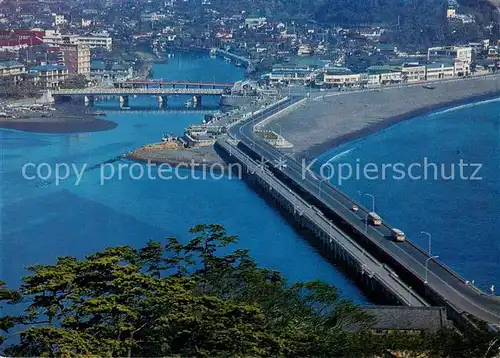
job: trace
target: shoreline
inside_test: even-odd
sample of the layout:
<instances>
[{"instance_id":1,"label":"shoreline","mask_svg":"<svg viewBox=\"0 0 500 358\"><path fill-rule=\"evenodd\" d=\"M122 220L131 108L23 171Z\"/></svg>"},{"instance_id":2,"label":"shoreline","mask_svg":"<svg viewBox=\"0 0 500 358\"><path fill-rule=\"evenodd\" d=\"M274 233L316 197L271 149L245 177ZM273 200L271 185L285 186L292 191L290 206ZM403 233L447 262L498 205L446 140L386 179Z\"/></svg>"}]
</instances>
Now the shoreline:
<instances>
[{"instance_id":1,"label":"shoreline","mask_svg":"<svg viewBox=\"0 0 500 358\"><path fill-rule=\"evenodd\" d=\"M221 169L226 170L228 166L220 157L216 152L212 146L200 147L184 148L172 145L165 145L165 143L155 143L146 145L128 153L122 155L123 158L137 162L159 164L166 164L177 167L186 167L186 169L193 168L196 170L201 170L207 166L220 166Z\"/></svg>"},{"instance_id":2,"label":"shoreline","mask_svg":"<svg viewBox=\"0 0 500 358\"><path fill-rule=\"evenodd\" d=\"M369 125L365 128L328 140L322 143L316 144L307 149L301 151L296 154L303 157L307 154L308 159L316 158L341 145L361 139L384 130L402 122L417 119L419 117L428 115L436 111L455 108L462 105L478 103L489 100L500 98L500 92L492 94L475 96L445 103L437 104L436 105L413 110L400 116L389 117L381 121L381 122Z\"/></svg>"},{"instance_id":3,"label":"shoreline","mask_svg":"<svg viewBox=\"0 0 500 358\"><path fill-rule=\"evenodd\" d=\"M406 87L394 87L354 92L328 93L314 97L286 115L278 118L266 124L265 128L270 130L278 124L282 130L282 136L294 145L296 154L302 158L313 159L343 144L374 134L401 122L429 114L435 111L493 99L500 97L500 75L496 75L486 78L476 78L434 82L435 89L424 89L420 84Z\"/></svg>"},{"instance_id":4,"label":"shoreline","mask_svg":"<svg viewBox=\"0 0 500 358\"><path fill-rule=\"evenodd\" d=\"M85 113L85 107L78 105L62 104L60 105L54 105L55 111L33 111L15 112L15 118L0 119L0 129L9 129L35 133L59 134L64 133L83 133L104 131L114 129L119 125L116 122L101 118L97 118L90 114Z\"/></svg>"}]
</instances>

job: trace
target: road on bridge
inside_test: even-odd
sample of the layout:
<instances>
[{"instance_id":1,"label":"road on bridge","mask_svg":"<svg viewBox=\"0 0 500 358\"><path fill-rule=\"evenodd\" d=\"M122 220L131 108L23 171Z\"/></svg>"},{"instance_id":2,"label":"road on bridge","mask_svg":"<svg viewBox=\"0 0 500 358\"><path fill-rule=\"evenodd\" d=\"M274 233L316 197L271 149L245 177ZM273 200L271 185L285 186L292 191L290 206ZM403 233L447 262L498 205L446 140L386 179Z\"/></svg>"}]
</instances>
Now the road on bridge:
<instances>
[{"instance_id":1,"label":"road on bridge","mask_svg":"<svg viewBox=\"0 0 500 358\"><path fill-rule=\"evenodd\" d=\"M280 171L312 196L320 200L330 209L353 226L358 232L417 277L424 283L426 275L426 260L428 269L427 280L427 286L457 309L473 316L485 322L493 324L500 324L500 302L497 297L490 296L470 285L460 276L442 263L436 260L428 260L430 255L409 240L397 243L391 240L391 226L386 223L378 227L368 225L368 229L365 233L365 223L369 210L360 205L314 173L308 169L303 170L301 165L255 135L253 131L255 125L268 117L289 106L300 99L291 97L280 105L265 110L244 122L236 124L229 129L229 133L232 137L241 141L263 159L271 163L279 163L286 159L286 166L281 166ZM353 205L357 205L360 209L356 212L351 210Z\"/></svg>"}]
</instances>

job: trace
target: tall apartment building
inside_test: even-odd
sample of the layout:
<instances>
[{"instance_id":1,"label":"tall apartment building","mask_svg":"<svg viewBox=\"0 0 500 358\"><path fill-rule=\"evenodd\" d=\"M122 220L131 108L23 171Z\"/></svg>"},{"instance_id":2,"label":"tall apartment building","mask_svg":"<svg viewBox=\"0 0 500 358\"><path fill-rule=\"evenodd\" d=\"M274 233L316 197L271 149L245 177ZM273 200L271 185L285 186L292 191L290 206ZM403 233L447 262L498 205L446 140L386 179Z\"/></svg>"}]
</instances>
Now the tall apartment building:
<instances>
[{"instance_id":1,"label":"tall apartment building","mask_svg":"<svg viewBox=\"0 0 500 358\"><path fill-rule=\"evenodd\" d=\"M17 84L21 81L23 76L27 73L24 64L20 63L16 61L0 61L0 81L7 81L13 84Z\"/></svg>"},{"instance_id":2,"label":"tall apartment building","mask_svg":"<svg viewBox=\"0 0 500 358\"><path fill-rule=\"evenodd\" d=\"M63 35L56 30L46 30L43 42L50 46L58 46L62 44L78 44L87 46L91 49L98 48L102 48L110 52L112 48L112 38L106 33L98 33L86 35Z\"/></svg>"},{"instance_id":3,"label":"tall apartment building","mask_svg":"<svg viewBox=\"0 0 500 358\"><path fill-rule=\"evenodd\" d=\"M40 66L36 66L32 68L29 74L32 78L35 84L40 86L43 88L58 88L68 77L68 71L66 66L58 65L42 65Z\"/></svg>"},{"instance_id":4,"label":"tall apartment building","mask_svg":"<svg viewBox=\"0 0 500 358\"><path fill-rule=\"evenodd\" d=\"M90 75L90 50L88 46L76 44L65 44L61 45L60 44L59 62L60 65L64 65L67 67L69 75L83 75L88 78Z\"/></svg>"},{"instance_id":5,"label":"tall apartment building","mask_svg":"<svg viewBox=\"0 0 500 358\"><path fill-rule=\"evenodd\" d=\"M105 33L98 33L96 34L92 34L84 36L78 36L78 43L87 46L92 49L97 48L106 49L104 50L111 51L112 49L112 38Z\"/></svg>"}]
</instances>

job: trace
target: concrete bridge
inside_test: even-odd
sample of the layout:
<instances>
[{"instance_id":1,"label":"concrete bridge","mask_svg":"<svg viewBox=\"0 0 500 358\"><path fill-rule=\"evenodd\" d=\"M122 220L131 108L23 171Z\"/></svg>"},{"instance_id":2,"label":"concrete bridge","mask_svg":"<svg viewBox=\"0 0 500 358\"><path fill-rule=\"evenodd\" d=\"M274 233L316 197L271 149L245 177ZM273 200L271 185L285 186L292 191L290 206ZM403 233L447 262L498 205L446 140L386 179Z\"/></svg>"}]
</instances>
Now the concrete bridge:
<instances>
[{"instance_id":1,"label":"concrete bridge","mask_svg":"<svg viewBox=\"0 0 500 358\"><path fill-rule=\"evenodd\" d=\"M124 87L92 87L80 89L60 89L52 91L51 94L54 97L83 97L87 103L91 103L99 96L113 96L119 98L122 107L129 108L129 97L142 95L155 96L158 100L160 106L167 106L167 99L169 95L187 95L192 96L192 101L195 106L201 106L202 96L220 96L228 91L228 87L222 88L214 88L198 84L196 88L184 87L160 85L153 86L152 84L142 86L131 84L127 88L123 82Z\"/></svg>"},{"instance_id":2,"label":"concrete bridge","mask_svg":"<svg viewBox=\"0 0 500 358\"><path fill-rule=\"evenodd\" d=\"M362 286L367 294L379 302L396 304L415 307L430 307L428 303L410 287L404 283L392 269L378 260L347 235L338 229L322 212L302 198L285 183L278 179L269 169L247 155L237 141L221 139L216 144L218 151L223 150L223 156L227 162L238 163L242 166L247 180L262 191L290 217L296 221L299 227L309 232L314 245L319 247L325 255L335 259L335 261L341 263L346 272Z\"/></svg>"},{"instance_id":3,"label":"concrete bridge","mask_svg":"<svg viewBox=\"0 0 500 358\"><path fill-rule=\"evenodd\" d=\"M325 247L335 261L341 261L348 268L347 272L369 272L362 267L369 268L373 274L374 263L373 259L392 271L406 286L409 293L434 306L446 307L448 317L459 327L472 326L486 328L500 325L500 302L499 297L487 294L472 285L457 273L408 239L403 242L395 242L391 237L392 226L385 222L380 226L369 225L368 214L371 210L364 207L331 185L328 181L304 167L253 133L258 124L296 104L301 98L287 98L261 111L245 121L241 121L229 128L228 132L233 139L239 141L238 148L247 157L238 159L244 162L259 161L259 169L250 169L250 177L266 171L278 181L264 182L260 179L250 179L258 191L272 197L274 192L284 185L289 194L286 199L279 199L278 206L284 212L290 214L300 199L299 211L303 212L308 205L329 223L320 225L316 222L308 224L309 231L322 240L336 247ZM344 254L338 254L343 240L348 240L360 250L364 250L367 255L357 255L357 259L346 259ZM399 294L394 292L394 287L383 280L377 280L376 296L397 298ZM220 146L231 158L233 149L221 141ZM300 224L302 219L294 213L291 217ZM352 210L353 205L359 207L357 211ZM365 282L362 287L369 287ZM404 290L401 285L397 290ZM372 287L368 292L375 292ZM399 298L400 304L405 302Z\"/></svg>"},{"instance_id":4,"label":"concrete bridge","mask_svg":"<svg viewBox=\"0 0 500 358\"><path fill-rule=\"evenodd\" d=\"M168 81L159 79L157 80L133 80L118 82L114 82L113 84L115 88L187 88L200 88L223 89L231 89L234 85L234 83L205 82L179 81Z\"/></svg>"}]
</instances>

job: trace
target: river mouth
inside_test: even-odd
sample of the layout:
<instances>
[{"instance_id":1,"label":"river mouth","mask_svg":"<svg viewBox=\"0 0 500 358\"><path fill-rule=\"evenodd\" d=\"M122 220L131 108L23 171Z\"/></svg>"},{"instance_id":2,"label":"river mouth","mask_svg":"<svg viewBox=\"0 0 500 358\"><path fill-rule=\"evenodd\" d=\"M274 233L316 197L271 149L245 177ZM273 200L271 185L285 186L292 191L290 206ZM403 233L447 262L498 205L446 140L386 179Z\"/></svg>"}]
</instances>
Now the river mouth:
<instances>
[{"instance_id":1,"label":"river mouth","mask_svg":"<svg viewBox=\"0 0 500 358\"><path fill-rule=\"evenodd\" d=\"M79 133L96 132L110 130L116 128L118 123L109 120L104 118L97 118L87 112L87 108L81 104L57 103L52 108L56 110L38 111L31 110L15 111L12 112L15 117L5 118L0 120L0 128L18 130L27 132L42 133L51 133L55 134L64 133Z\"/></svg>"}]
</instances>

